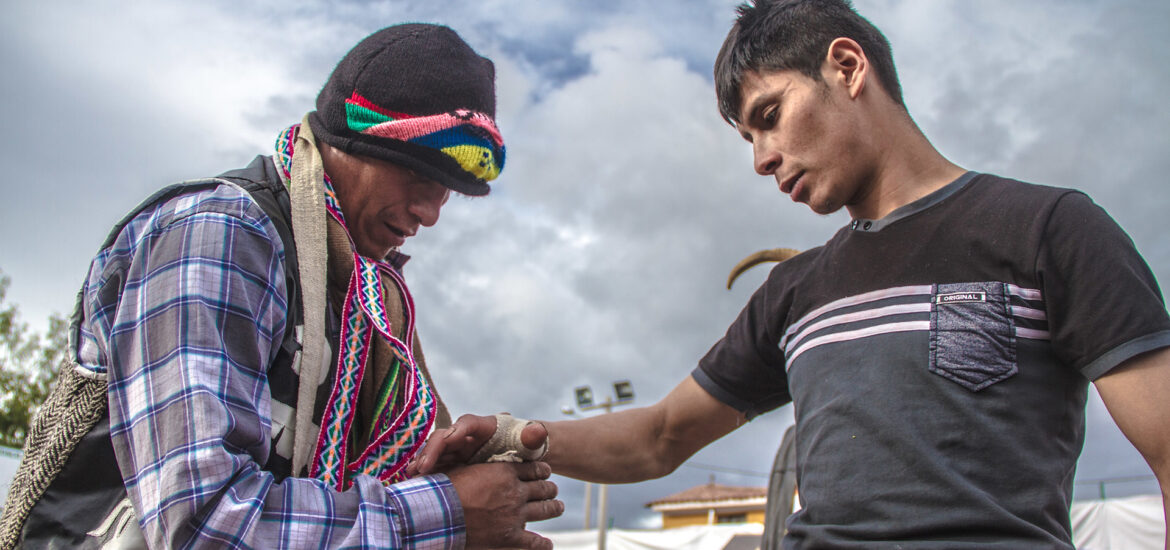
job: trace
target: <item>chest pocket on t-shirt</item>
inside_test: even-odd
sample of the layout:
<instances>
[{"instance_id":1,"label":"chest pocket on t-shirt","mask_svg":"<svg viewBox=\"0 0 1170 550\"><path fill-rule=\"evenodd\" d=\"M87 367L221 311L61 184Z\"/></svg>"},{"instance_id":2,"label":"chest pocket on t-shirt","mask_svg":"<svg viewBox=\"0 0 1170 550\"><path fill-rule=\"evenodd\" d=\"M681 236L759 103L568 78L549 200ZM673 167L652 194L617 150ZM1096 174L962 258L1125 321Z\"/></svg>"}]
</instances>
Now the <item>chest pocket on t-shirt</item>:
<instances>
[{"instance_id":1,"label":"chest pocket on t-shirt","mask_svg":"<svg viewBox=\"0 0 1170 550\"><path fill-rule=\"evenodd\" d=\"M931 309L929 370L972 391L978 391L1018 373L1014 328L1004 284L993 282L978 283L936 284L932 300Z\"/></svg>"}]
</instances>

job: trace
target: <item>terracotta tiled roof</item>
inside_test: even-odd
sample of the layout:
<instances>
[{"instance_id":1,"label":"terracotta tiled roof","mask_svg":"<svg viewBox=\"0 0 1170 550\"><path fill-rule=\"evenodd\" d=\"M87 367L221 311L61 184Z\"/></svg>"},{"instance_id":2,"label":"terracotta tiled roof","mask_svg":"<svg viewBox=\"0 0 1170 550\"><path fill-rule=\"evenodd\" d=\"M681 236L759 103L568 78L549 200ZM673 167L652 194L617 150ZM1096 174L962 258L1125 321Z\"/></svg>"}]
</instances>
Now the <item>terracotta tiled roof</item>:
<instances>
[{"instance_id":1,"label":"terracotta tiled roof","mask_svg":"<svg viewBox=\"0 0 1170 550\"><path fill-rule=\"evenodd\" d=\"M649 507L658 504L667 504L689 502L705 502L725 500L737 500L762 497L767 497L767 487L741 487L721 485L713 483L703 485L697 486L669 496L650 502L645 506Z\"/></svg>"}]
</instances>

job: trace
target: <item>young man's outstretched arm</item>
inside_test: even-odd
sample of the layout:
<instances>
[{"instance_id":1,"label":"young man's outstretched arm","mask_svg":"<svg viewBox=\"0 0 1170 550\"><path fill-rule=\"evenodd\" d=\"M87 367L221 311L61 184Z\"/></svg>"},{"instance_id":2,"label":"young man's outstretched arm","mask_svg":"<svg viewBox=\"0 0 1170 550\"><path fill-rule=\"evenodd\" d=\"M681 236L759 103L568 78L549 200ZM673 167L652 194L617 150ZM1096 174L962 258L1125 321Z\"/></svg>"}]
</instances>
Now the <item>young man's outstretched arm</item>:
<instances>
[{"instance_id":1,"label":"young man's outstretched arm","mask_svg":"<svg viewBox=\"0 0 1170 550\"><path fill-rule=\"evenodd\" d=\"M575 420L534 424L525 429L522 438L525 447L538 448L547 434L550 449L543 459L559 474L588 481L611 483L633 482L661 477L673 471L695 452L743 424L747 420L742 413L714 398L689 376L655 405ZM464 461L489 439L496 430L495 417L464 415L448 430L439 431L432 435L413 467L414 473L427 474Z\"/></svg>"}]
</instances>

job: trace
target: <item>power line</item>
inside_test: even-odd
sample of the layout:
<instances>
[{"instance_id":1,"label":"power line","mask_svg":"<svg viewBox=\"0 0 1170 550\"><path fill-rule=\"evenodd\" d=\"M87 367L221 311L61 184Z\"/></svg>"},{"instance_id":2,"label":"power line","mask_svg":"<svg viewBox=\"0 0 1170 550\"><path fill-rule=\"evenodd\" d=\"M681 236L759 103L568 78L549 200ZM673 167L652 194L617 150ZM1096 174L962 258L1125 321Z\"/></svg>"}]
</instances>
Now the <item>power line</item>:
<instances>
[{"instance_id":1,"label":"power line","mask_svg":"<svg viewBox=\"0 0 1170 550\"><path fill-rule=\"evenodd\" d=\"M707 464L693 462L684 462L683 466L712 471L759 477L768 478L771 474L754 471Z\"/></svg>"}]
</instances>

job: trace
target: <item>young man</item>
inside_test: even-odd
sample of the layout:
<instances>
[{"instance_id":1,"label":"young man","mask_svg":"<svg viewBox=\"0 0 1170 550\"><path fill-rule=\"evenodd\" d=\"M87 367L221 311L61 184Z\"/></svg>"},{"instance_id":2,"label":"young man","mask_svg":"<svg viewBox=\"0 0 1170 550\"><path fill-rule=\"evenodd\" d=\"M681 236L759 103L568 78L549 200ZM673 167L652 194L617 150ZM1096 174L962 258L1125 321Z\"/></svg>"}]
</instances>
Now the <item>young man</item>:
<instances>
[{"instance_id":1,"label":"young man","mask_svg":"<svg viewBox=\"0 0 1170 550\"><path fill-rule=\"evenodd\" d=\"M1068 511L1075 465L1083 440L1087 383L1093 381L1118 424L1153 468L1166 496L1170 483L1170 322L1156 281L1124 232L1081 192L1033 185L965 170L942 158L904 108L888 42L844 0L761 0L743 7L716 60L715 79L721 113L753 147L756 172L774 177L781 192L823 214L845 208L854 219L828 242L778 265L722 338L678 387L652 407L526 429L530 439L549 434L546 460L559 474L606 483L639 481L668 474L699 449L756 416L791 402L795 408L801 510L788 520L784 548L1072 548ZM496 430L493 418L464 417L447 433L434 436L415 467L424 472L461 457Z\"/></svg>"},{"instance_id":2,"label":"young man","mask_svg":"<svg viewBox=\"0 0 1170 550\"><path fill-rule=\"evenodd\" d=\"M445 26L414 24L386 28L366 38L341 60L317 99L317 109L279 135L275 151L220 177L186 182L161 190L118 224L93 262L75 313L72 359L34 424L0 524L0 547L107 548L336 548L552 548L549 540L524 530L524 522L552 518L563 511L544 463L477 465L435 476L406 479L404 467L434 425L449 425L449 418L430 381L414 331L414 308L400 271L407 258L396 249L421 228L434 225L451 192L485 196L504 163L504 146L495 123L494 67Z\"/></svg>"}]
</instances>

